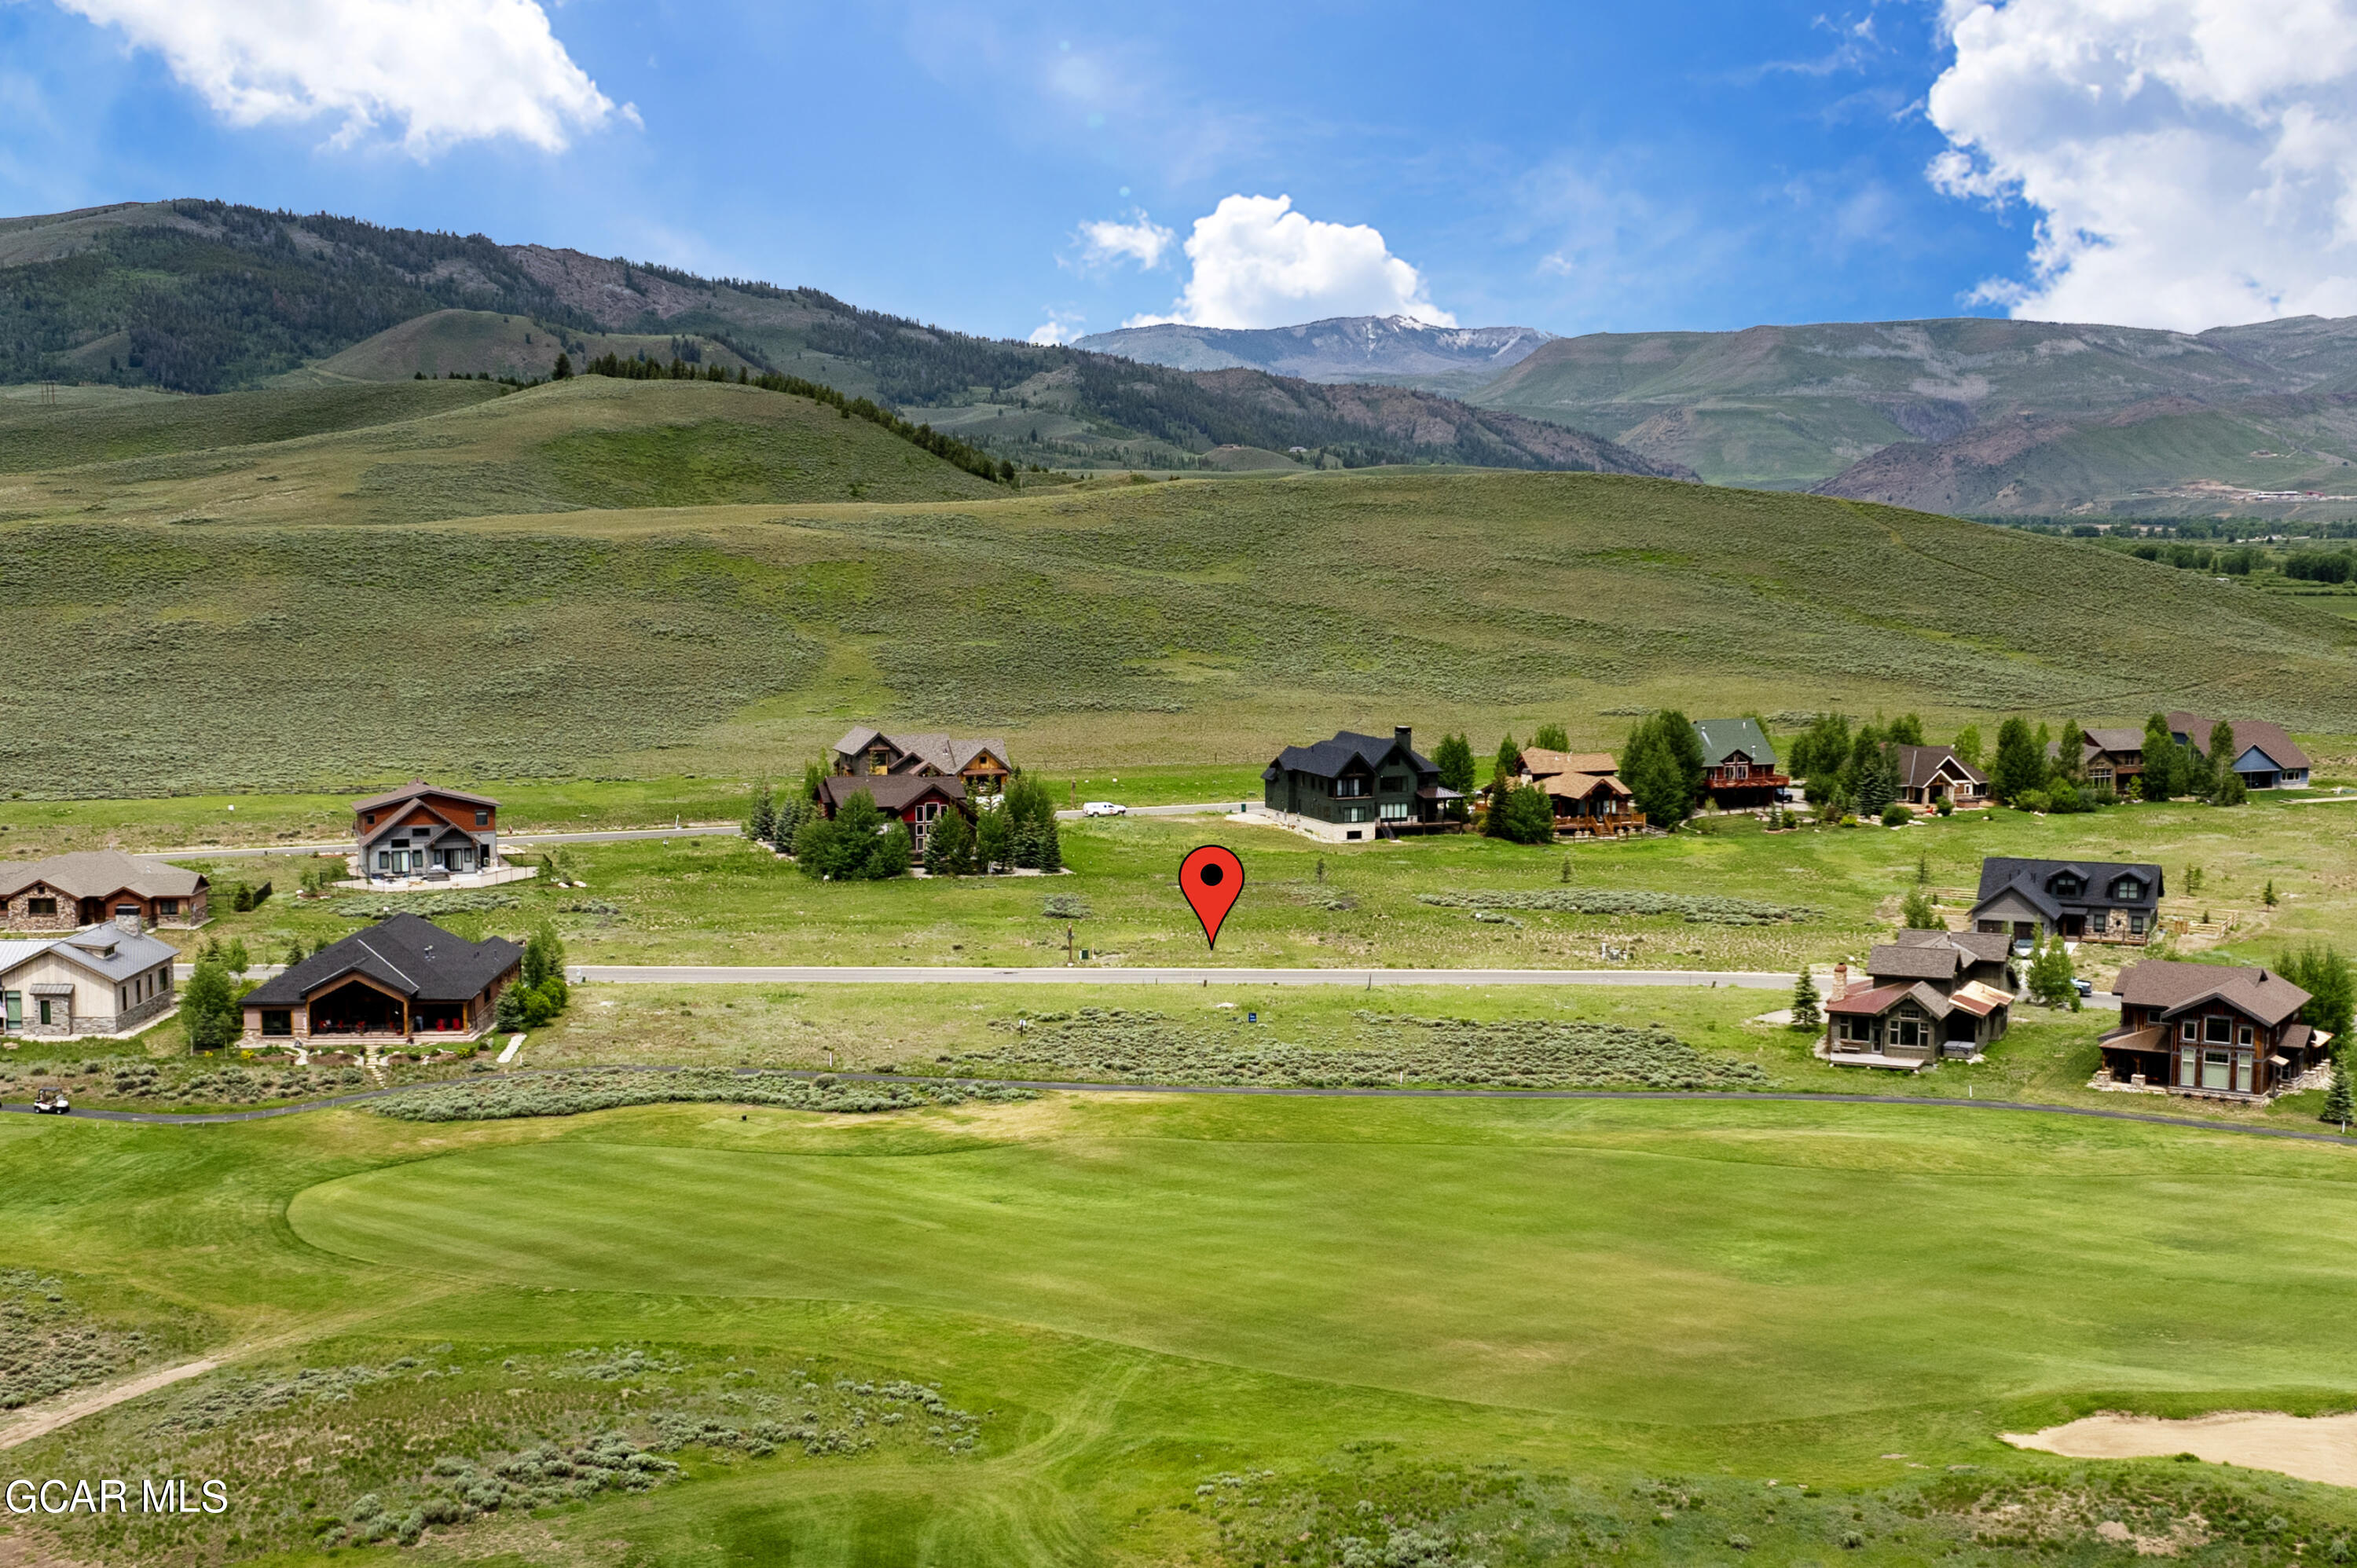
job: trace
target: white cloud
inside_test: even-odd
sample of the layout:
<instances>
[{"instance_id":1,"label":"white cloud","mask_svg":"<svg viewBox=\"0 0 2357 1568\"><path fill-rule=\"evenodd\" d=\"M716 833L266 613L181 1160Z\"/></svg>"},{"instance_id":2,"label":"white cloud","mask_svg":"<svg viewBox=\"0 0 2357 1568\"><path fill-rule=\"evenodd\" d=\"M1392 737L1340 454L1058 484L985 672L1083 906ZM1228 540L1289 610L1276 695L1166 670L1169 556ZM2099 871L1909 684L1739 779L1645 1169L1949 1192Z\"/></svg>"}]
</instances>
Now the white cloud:
<instances>
[{"instance_id":1,"label":"white cloud","mask_svg":"<svg viewBox=\"0 0 2357 1568\"><path fill-rule=\"evenodd\" d=\"M1082 245L1081 263L1083 267L1104 267L1127 259L1150 271L1162 263L1177 238L1173 231L1154 223L1146 213L1137 210L1130 222L1102 220L1082 222L1078 232Z\"/></svg>"},{"instance_id":2,"label":"white cloud","mask_svg":"<svg viewBox=\"0 0 2357 1568\"><path fill-rule=\"evenodd\" d=\"M1183 247L1192 273L1170 316L1132 317L1125 326L1175 322L1218 328L1266 328L1343 316L1405 316L1434 325L1454 327L1457 319L1430 302L1426 281L1413 265L1391 254L1381 233L1370 226L1316 221L1292 210L1290 197L1247 197L1238 193L1222 199L1212 212L1197 220Z\"/></svg>"},{"instance_id":3,"label":"white cloud","mask_svg":"<svg viewBox=\"0 0 2357 1568\"><path fill-rule=\"evenodd\" d=\"M118 27L134 45L159 52L176 75L234 125L339 117L335 144L348 145L383 133L420 159L458 142L511 136L549 152L563 149L575 133L598 127L619 112L552 34L547 15L534 0L57 0L59 5L101 25ZM619 113L636 124L636 111L626 104Z\"/></svg>"},{"instance_id":4,"label":"white cloud","mask_svg":"<svg viewBox=\"0 0 2357 1568\"><path fill-rule=\"evenodd\" d=\"M1078 314L1058 310L1051 307L1047 312L1049 319L1028 335L1027 341L1034 345L1053 346L1069 343L1084 335L1082 324L1085 318Z\"/></svg>"},{"instance_id":5,"label":"white cloud","mask_svg":"<svg viewBox=\"0 0 2357 1568\"><path fill-rule=\"evenodd\" d=\"M1955 59L1929 93L1928 113L1952 144L1926 173L1947 194L1997 202L2018 198L2040 213L2026 280L1991 279L1975 295L2029 318L2114 322L2188 329L2296 314L2357 315L2357 0L1944 0Z\"/></svg>"}]
</instances>

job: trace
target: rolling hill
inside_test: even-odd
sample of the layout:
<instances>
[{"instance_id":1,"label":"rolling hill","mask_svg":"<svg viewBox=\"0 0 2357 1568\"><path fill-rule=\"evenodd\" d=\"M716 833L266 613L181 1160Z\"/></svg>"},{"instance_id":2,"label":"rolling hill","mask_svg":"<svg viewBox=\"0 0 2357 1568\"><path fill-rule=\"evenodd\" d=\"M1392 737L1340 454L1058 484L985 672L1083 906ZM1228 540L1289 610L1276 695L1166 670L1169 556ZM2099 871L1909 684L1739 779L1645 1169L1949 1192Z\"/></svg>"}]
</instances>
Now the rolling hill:
<instances>
[{"instance_id":1,"label":"rolling hill","mask_svg":"<svg viewBox=\"0 0 2357 1568\"><path fill-rule=\"evenodd\" d=\"M356 782L421 770L484 778L786 771L860 715L1003 730L1031 760L1240 762L1342 724L1494 730L1553 716L1609 742L1634 713L1665 702L1720 712L2133 713L2177 701L2334 731L2357 726L2357 627L2305 605L2071 542L1851 501L1594 475L1413 469L1029 487L1011 494L810 400L727 384L587 379L504 393L489 382L403 383L184 399L118 392L104 448L54 446L79 464L0 477L0 588L11 608L0 652L0 772L16 789L91 795ZM345 399L339 427L281 436L288 398ZM7 428L54 442L61 410L9 399ZM2136 603L2140 612L2084 636L2086 603ZM394 420L367 397L444 399ZM262 440L235 444L240 409Z\"/></svg>"},{"instance_id":2,"label":"rolling hill","mask_svg":"<svg viewBox=\"0 0 2357 1568\"><path fill-rule=\"evenodd\" d=\"M717 279L572 252L192 200L135 204L0 222L0 291L13 330L0 345L0 382L51 380L197 392L250 388L280 380L308 382L447 373L528 376L553 363L552 340L589 358L604 352L773 370L878 400L1024 465L1192 469L1213 448L1240 446L1300 456L1308 467L1419 463L1597 470L1691 478L1689 469L1640 456L1587 434L1410 390L1375 400L1333 395L1302 380L1230 371L1211 379L1081 350L976 338L851 306L818 291Z\"/></svg>"},{"instance_id":3,"label":"rolling hill","mask_svg":"<svg viewBox=\"0 0 2357 1568\"><path fill-rule=\"evenodd\" d=\"M1488 382L1550 339L1551 334L1519 327L1461 328L1434 327L1402 316L1331 318L1291 327L1263 329L1224 329L1170 323L1127 328L1080 338L1075 348L1184 371L1256 369L1276 375L1322 382L1380 381L1461 395Z\"/></svg>"}]
</instances>

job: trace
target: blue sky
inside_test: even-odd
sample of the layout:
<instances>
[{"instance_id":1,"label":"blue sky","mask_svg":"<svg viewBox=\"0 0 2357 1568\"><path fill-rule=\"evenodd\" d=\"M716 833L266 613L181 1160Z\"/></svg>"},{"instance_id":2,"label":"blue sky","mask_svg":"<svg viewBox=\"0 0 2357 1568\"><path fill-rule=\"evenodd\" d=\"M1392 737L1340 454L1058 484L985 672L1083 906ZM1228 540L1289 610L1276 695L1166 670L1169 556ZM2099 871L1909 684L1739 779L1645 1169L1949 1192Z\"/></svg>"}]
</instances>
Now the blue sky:
<instances>
[{"instance_id":1,"label":"blue sky","mask_svg":"<svg viewBox=\"0 0 2357 1568\"><path fill-rule=\"evenodd\" d=\"M2011 0L1979 35L1958 0L1819 7L1777 4L1394 5L756 5L575 0L544 7L511 0L309 0L327 30L310 40L255 26L263 0L0 0L0 209L25 214L132 199L202 196L532 241L824 289L858 303L994 335L1104 330L1140 316L1320 315L1396 284L1432 317L1584 332L2039 310L2133 241L2031 257L2040 218L2065 237L2131 219L2080 212L2052 144L2007 148L1998 132L2046 82L2040 50L2089 43L2077 0ZM2215 291L2183 301L2184 326L2265 315L2357 269L2328 266L2319 280L2265 285L2251 309ZM2171 281L2140 274L2083 303L2127 320ZM1291 235L1225 199L1290 197ZM1294 243L1294 272L1267 282L1257 244ZM1185 242L1216 209L1247 222ZM2247 285L2254 267L2230 256L2218 263Z\"/></svg>"}]
</instances>

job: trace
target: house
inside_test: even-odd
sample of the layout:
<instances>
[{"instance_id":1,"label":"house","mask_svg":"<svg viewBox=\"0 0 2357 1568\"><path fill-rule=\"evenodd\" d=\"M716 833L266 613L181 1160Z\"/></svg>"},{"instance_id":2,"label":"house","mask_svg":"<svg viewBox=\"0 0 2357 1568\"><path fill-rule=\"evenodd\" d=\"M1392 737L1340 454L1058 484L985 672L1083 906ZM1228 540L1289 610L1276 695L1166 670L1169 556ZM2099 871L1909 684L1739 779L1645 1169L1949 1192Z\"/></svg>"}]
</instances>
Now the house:
<instances>
[{"instance_id":1,"label":"house","mask_svg":"<svg viewBox=\"0 0 2357 1568\"><path fill-rule=\"evenodd\" d=\"M1750 718L1693 720L1693 726L1700 741L1706 772L1701 794L1725 811L1772 805L1792 779L1778 770L1775 751L1758 722Z\"/></svg>"},{"instance_id":2,"label":"house","mask_svg":"<svg viewBox=\"0 0 2357 1568\"><path fill-rule=\"evenodd\" d=\"M414 780L400 789L354 802L354 835L358 848L352 863L357 875L373 877L470 875L495 870L500 866L496 800Z\"/></svg>"},{"instance_id":3,"label":"house","mask_svg":"<svg viewBox=\"0 0 2357 1568\"><path fill-rule=\"evenodd\" d=\"M1988 777L1959 759L1951 746L1900 745L1892 748L1900 778L1900 800L1912 806L1932 809L1944 799L1962 808L1987 803Z\"/></svg>"},{"instance_id":4,"label":"house","mask_svg":"<svg viewBox=\"0 0 2357 1568\"><path fill-rule=\"evenodd\" d=\"M0 1031L10 1037L51 1038L130 1033L177 1006L172 977L177 949L145 931L141 917L128 912L116 919L61 937L0 942Z\"/></svg>"},{"instance_id":5,"label":"house","mask_svg":"<svg viewBox=\"0 0 2357 1568\"><path fill-rule=\"evenodd\" d=\"M365 1046L431 1039L458 1041L478 1038L492 1027L498 994L519 978L522 947L503 938L470 942L416 915L399 914L318 950L244 995L244 1046L283 1039Z\"/></svg>"},{"instance_id":6,"label":"house","mask_svg":"<svg viewBox=\"0 0 2357 1568\"><path fill-rule=\"evenodd\" d=\"M2133 794L2143 771L2143 730L2136 728L2086 728L2082 731L2081 774L2090 789L2109 789L2120 796Z\"/></svg>"},{"instance_id":7,"label":"house","mask_svg":"<svg viewBox=\"0 0 2357 1568\"><path fill-rule=\"evenodd\" d=\"M2282 1092L2324 1057L2331 1039L2298 1018L2311 994L2264 968L2144 960L2125 967L2113 989L2121 1004L2121 1024L2099 1039L2104 1071L2114 1081L2190 1095L2257 1101Z\"/></svg>"},{"instance_id":8,"label":"house","mask_svg":"<svg viewBox=\"0 0 2357 1568\"><path fill-rule=\"evenodd\" d=\"M1006 745L997 737L961 738L933 732L887 736L870 727L859 726L849 731L831 747L831 770L834 776L879 777L896 775L956 779L963 783L965 800L990 798L1001 793L1013 771Z\"/></svg>"},{"instance_id":9,"label":"house","mask_svg":"<svg viewBox=\"0 0 2357 1568\"><path fill-rule=\"evenodd\" d=\"M2227 763L2252 790L2307 787L2313 761L2279 725L2262 721L2229 720L2234 738L2233 757ZM2172 712L2166 717L2175 740L2206 754L2214 723L2188 712Z\"/></svg>"},{"instance_id":10,"label":"house","mask_svg":"<svg viewBox=\"0 0 2357 1568\"><path fill-rule=\"evenodd\" d=\"M1985 933L1908 930L1869 950L1867 984L1853 987L1842 968L1824 1006L1827 1017L1826 1053L1833 1063L1917 1070L1938 1058L1974 1058L2005 1036L2015 990L2008 961L2009 938Z\"/></svg>"},{"instance_id":11,"label":"house","mask_svg":"<svg viewBox=\"0 0 2357 1568\"><path fill-rule=\"evenodd\" d=\"M1511 776L1519 785L1539 789L1551 799L1556 834L1573 836L1618 836L1641 831L1645 824L1645 814L1635 806L1633 793L1618 777L1615 757L1605 753L1573 753L1529 746L1519 752Z\"/></svg>"},{"instance_id":12,"label":"house","mask_svg":"<svg viewBox=\"0 0 2357 1568\"><path fill-rule=\"evenodd\" d=\"M1309 835L1339 842L1352 842L1411 832L1444 831L1457 826L1444 816L1447 803L1462 797L1440 785L1437 766L1413 748L1411 729L1401 725L1389 739L1346 731L1308 746L1287 746L1264 771L1265 794L1261 811Z\"/></svg>"},{"instance_id":13,"label":"house","mask_svg":"<svg viewBox=\"0 0 2357 1568\"><path fill-rule=\"evenodd\" d=\"M905 774L873 776L830 775L822 780L817 801L824 817L833 821L842 805L856 794L866 793L888 818L898 818L909 827L913 854L922 856L931 824L948 811L973 816L963 781L955 776Z\"/></svg>"},{"instance_id":14,"label":"house","mask_svg":"<svg viewBox=\"0 0 2357 1568\"><path fill-rule=\"evenodd\" d=\"M137 915L144 926L196 927L209 920L209 882L203 875L154 858L109 850L75 852L0 868L0 930L67 932Z\"/></svg>"},{"instance_id":15,"label":"house","mask_svg":"<svg viewBox=\"0 0 2357 1568\"><path fill-rule=\"evenodd\" d=\"M2018 940L2056 934L2067 940L2143 944L2157 931L2165 879L2158 865L2035 860L1992 856L1984 860L1977 901L1969 917L1975 932L2007 934Z\"/></svg>"}]
</instances>

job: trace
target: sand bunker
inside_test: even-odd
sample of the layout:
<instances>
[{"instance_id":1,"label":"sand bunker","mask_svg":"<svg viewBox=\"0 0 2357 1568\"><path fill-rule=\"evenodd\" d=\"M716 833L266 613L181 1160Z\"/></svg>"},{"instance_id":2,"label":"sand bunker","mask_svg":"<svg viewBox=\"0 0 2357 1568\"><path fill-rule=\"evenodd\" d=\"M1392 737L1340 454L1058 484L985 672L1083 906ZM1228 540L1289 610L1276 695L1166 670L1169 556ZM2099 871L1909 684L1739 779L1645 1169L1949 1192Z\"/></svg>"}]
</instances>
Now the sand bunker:
<instances>
[{"instance_id":1,"label":"sand bunker","mask_svg":"<svg viewBox=\"0 0 2357 1568\"><path fill-rule=\"evenodd\" d=\"M2083 1458L2149 1457L2190 1453L2203 1460L2271 1470L2315 1482L2357 1487L2357 1413L2302 1419L2276 1412L2218 1412L2188 1421L2103 1413L2029 1434L2001 1434L2002 1440L2018 1447Z\"/></svg>"}]
</instances>

